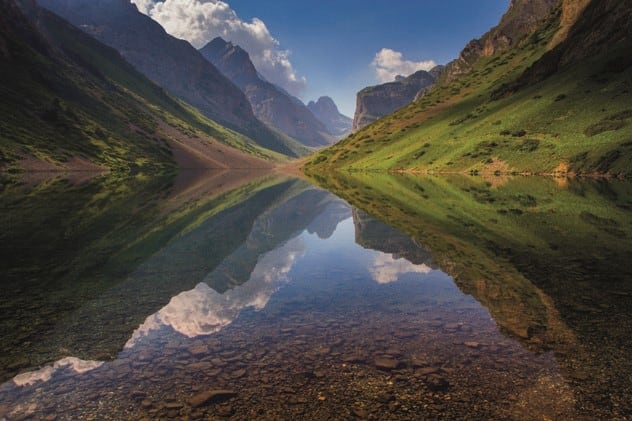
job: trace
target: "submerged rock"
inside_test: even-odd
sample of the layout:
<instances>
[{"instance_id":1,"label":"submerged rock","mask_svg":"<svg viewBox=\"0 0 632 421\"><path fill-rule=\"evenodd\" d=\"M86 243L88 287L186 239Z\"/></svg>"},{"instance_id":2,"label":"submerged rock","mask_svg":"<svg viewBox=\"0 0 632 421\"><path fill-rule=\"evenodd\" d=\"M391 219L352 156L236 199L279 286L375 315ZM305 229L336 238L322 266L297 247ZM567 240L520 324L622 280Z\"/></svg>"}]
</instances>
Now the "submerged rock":
<instances>
[{"instance_id":1,"label":"submerged rock","mask_svg":"<svg viewBox=\"0 0 632 421\"><path fill-rule=\"evenodd\" d=\"M385 357L377 357L374 361L375 366L379 369L388 371L397 369L401 364L401 362L393 358Z\"/></svg>"},{"instance_id":2,"label":"submerged rock","mask_svg":"<svg viewBox=\"0 0 632 421\"><path fill-rule=\"evenodd\" d=\"M201 406L224 401L234 397L238 395L237 391L227 390L210 390L197 394L188 400L189 404L193 407L196 408Z\"/></svg>"}]
</instances>

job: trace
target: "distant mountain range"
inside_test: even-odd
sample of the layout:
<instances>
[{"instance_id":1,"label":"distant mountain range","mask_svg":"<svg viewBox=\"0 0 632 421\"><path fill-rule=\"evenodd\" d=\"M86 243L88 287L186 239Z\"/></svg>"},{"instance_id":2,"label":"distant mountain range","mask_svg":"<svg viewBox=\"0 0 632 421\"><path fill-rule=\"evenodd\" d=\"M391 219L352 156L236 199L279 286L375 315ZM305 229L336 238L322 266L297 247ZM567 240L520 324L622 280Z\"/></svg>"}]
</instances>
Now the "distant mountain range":
<instances>
[{"instance_id":1,"label":"distant mountain range","mask_svg":"<svg viewBox=\"0 0 632 421\"><path fill-rule=\"evenodd\" d=\"M1 0L0 29L0 168L11 171L76 169L89 170L118 170L165 169L180 167L246 168L271 166L271 160L279 159L280 155L263 148L252 140L202 116L190 106L171 96L161 87L141 74L115 50L103 44L52 13L40 7L32 0Z\"/></svg>"},{"instance_id":2,"label":"distant mountain range","mask_svg":"<svg viewBox=\"0 0 632 421\"><path fill-rule=\"evenodd\" d=\"M334 101L329 96L321 96L316 102L310 101L307 106L310 111L322 122L323 122L331 134L337 137L343 137L351 132L353 120L350 118L340 113Z\"/></svg>"},{"instance_id":3,"label":"distant mountain range","mask_svg":"<svg viewBox=\"0 0 632 421\"><path fill-rule=\"evenodd\" d=\"M304 145L312 147L321 147L330 145L336 140L329 132L325 124L316 118L312 113L299 99L292 96L279 87L267 81L258 73L247 52L237 45L227 42L219 37L212 40L199 51L202 55L243 91L252 106L255 114L259 119L298 141Z\"/></svg>"},{"instance_id":4,"label":"distant mountain range","mask_svg":"<svg viewBox=\"0 0 632 421\"><path fill-rule=\"evenodd\" d=\"M518 173L559 175L578 174L628 176L632 167L632 104L630 97L632 74L632 3L613 0L512 0L508 10L497 25L480 38L469 42L454 61L449 63L423 95L414 94L415 89L406 90L406 99L397 94L405 80L365 90L358 97L358 110L354 124L356 129L393 108L401 108L361 129L332 147L312 157L304 169L311 174L329 173L333 169L394 170L411 172Z\"/></svg>"},{"instance_id":5,"label":"distant mountain range","mask_svg":"<svg viewBox=\"0 0 632 421\"><path fill-rule=\"evenodd\" d=\"M187 42L171 36L156 22L149 17L139 12L135 5L128 0L41 0L39 3L101 41L114 48L139 71L171 93L197 108L207 117L227 127L237 131L255 140L262 146L289 156L297 156L302 150L292 140L272 130L256 118L248 100L241 91Z\"/></svg>"},{"instance_id":6,"label":"distant mountain range","mask_svg":"<svg viewBox=\"0 0 632 421\"><path fill-rule=\"evenodd\" d=\"M298 99L265 80L257 71L244 50L218 37L199 52L186 41L175 38L128 0L1 0L3 14L0 18L0 90L2 94L0 128L0 169L13 171L74 169L97 170L123 170L181 168L263 168L287 157L297 157L334 143L345 130L345 120L330 99L328 112L321 112L322 121Z\"/></svg>"}]
</instances>

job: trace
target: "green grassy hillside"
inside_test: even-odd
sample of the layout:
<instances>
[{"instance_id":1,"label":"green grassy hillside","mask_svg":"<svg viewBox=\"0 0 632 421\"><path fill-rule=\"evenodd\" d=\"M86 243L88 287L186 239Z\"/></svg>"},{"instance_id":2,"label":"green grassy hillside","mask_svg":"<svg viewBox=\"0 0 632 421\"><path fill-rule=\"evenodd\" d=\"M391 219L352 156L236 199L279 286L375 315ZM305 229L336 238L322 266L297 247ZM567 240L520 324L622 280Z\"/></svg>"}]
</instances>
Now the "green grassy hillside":
<instances>
[{"instance_id":1,"label":"green grassy hillside","mask_svg":"<svg viewBox=\"0 0 632 421\"><path fill-rule=\"evenodd\" d=\"M487 57L481 56L473 64L469 72L453 81L441 80L426 96L365 128L331 148L313 156L304 169L309 173L318 173L332 168L350 170L401 170L415 172L562 173L629 173L632 163L632 61L628 59L632 46L632 38L601 45L600 53L559 67L545 75L530 81L520 77L532 64L537 69L544 54L549 50L549 42L559 29L559 9L538 30L507 51ZM583 34L598 29L585 25L574 32ZM558 48L571 48L565 44Z\"/></svg>"},{"instance_id":2,"label":"green grassy hillside","mask_svg":"<svg viewBox=\"0 0 632 421\"><path fill-rule=\"evenodd\" d=\"M167 139L176 132L178 136L200 142L217 141L252 156L267 160L280 160L282 156L259 146L252 140L207 119L191 107L171 97L161 88L139 73L114 50L102 44L51 13L37 8L28 19L11 1L3 0L3 12L0 37L5 48L0 56L0 116L0 169L17 170L25 166L23 158L55 167L72 169L77 160L94 164L114 170L145 169L163 170L176 167L174 156Z\"/></svg>"}]
</instances>

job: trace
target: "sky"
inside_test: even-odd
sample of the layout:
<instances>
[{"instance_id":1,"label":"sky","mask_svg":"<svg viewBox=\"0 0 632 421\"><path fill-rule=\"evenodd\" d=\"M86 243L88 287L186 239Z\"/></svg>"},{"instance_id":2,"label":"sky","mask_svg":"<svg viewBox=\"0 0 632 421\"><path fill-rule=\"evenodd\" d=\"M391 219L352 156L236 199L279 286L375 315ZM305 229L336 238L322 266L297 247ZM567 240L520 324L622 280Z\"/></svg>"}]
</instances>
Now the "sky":
<instances>
[{"instance_id":1,"label":"sky","mask_svg":"<svg viewBox=\"0 0 632 421\"><path fill-rule=\"evenodd\" d=\"M399 74L406 76L418 70L428 70L436 64L445 64L455 58L469 40L479 37L497 23L508 7L510 0L241 0L132 0L140 10L158 21L172 35L186 39L199 49L218 35L239 45L247 51L258 70L266 79L280 86L306 103L324 95L332 97L342 113L352 117L355 109L356 93L364 87L391 81Z\"/></svg>"}]
</instances>

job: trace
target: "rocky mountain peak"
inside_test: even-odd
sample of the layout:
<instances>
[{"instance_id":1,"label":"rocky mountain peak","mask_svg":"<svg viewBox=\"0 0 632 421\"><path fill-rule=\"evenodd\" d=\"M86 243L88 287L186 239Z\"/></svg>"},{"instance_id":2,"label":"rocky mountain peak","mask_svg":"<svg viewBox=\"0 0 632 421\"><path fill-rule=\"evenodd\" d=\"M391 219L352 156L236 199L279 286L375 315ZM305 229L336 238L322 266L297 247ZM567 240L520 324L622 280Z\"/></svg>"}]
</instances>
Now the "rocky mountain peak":
<instances>
[{"instance_id":1,"label":"rocky mountain peak","mask_svg":"<svg viewBox=\"0 0 632 421\"><path fill-rule=\"evenodd\" d=\"M310 101L307 106L310 111L322 122L324 123L330 133L339 137L344 135L350 132L352 127L352 119L340 113L338 108L333 99L327 96L321 96L316 102Z\"/></svg>"},{"instance_id":2,"label":"rocky mountain peak","mask_svg":"<svg viewBox=\"0 0 632 421\"><path fill-rule=\"evenodd\" d=\"M203 57L215 66L227 77L241 89L248 99L257 117L287 135L310 147L320 147L328 145L334 140L327 132L325 125L314 116L300 100L292 96L281 88L263 79L260 75L252 62L248 53L239 46L226 41L221 38L216 38L199 50Z\"/></svg>"},{"instance_id":3,"label":"rocky mountain peak","mask_svg":"<svg viewBox=\"0 0 632 421\"><path fill-rule=\"evenodd\" d=\"M137 7L128 0L39 0L39 4L64 18L102 42L119 51L121 55L139 71L171 93L197 108L206 116L219 123L255 139L262 146L289 155L295 154L286 143L286 139L257 120L250 104L243 92L206 59L188 42L169 35L159 23L138 11Z\"/></svg>"},{"instance_id":4,"label":"rocky mountain peak","mask_svg":"<svg viewBox=\"0 0 632 421\"><path fill-rule=\"evenodd\" d=\"M227 41L220 37L216 37L199 50L204 57L220 69L221 72L243 90L243 85L250 83L254 83L260 79L257 70L252 62L248 53L239 46Z\"/></svg>"},{"instance_id":5,"label":"rocky mountain peak","mask_svg":"<svg viewBox=\"0 0 632 421\"><path fill-rule=\"evenodd\" d=\"M561 4L562 0L512 0L507 11L502 17L498 25L486 33L479 39L471 40L460 53L458 58L447 65L447 80L453 80L468 72L472 64L481 56L487 57L509 49L521 40L535 31L542 22L550 16L553 10Z\"/></svg>"},{"instance_id":6,"label":"rocky mountain peak","mask_svg":"<svg viewBox=\"0 0 632 421\"><path fill-rule=\"evenodd\" d=\"M339 111L333 99L327 96L321 96L316 102L312 101L309 102L308 107L313 112L318 112L318 114L331 116L338 115Z\"/></svg>"}]
</instances>

